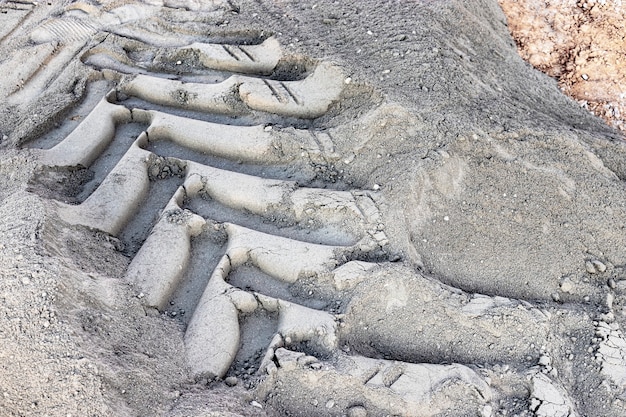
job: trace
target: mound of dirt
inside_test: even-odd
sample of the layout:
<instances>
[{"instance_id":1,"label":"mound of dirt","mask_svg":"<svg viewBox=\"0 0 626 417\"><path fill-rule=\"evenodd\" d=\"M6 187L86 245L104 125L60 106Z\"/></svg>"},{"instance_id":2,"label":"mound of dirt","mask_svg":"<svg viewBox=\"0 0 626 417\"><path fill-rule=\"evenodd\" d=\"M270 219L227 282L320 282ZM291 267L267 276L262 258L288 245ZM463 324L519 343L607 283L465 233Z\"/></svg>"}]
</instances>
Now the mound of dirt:
<instances>
[{"instance_id":1,"label":"mound of dirt","mask_svg":"<svg viewBox=\"0 0 626 417\"><path fill-rule=\"evenodd\" d=\"M626 9L620 0L559 1L517 1L499 0L506 16L512 35L518 46L521 56L535 67L558 80L560 88L579 102L581 106L604 119L614 127L626 132L626 44L623 37L626 32Z\"/></svg>"}]
</instances>

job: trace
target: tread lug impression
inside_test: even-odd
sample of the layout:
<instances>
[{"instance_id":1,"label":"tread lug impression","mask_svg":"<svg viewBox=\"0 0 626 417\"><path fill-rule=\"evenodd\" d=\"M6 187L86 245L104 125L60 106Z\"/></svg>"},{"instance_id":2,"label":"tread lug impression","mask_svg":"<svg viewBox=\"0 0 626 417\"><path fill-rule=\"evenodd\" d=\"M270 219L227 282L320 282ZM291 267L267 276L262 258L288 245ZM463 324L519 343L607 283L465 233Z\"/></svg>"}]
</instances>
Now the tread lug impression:
<instances>
[{"instance_id":1,"label":"tread lug impression","mask_svg":"<svg viewBox=\"0 0 626 417\"><path fill-rule=\"evenodd\" d=\"M66 2L24 34L25 21L42 14L35 2L1 2L0 11L7 11L7 28L0 28L0 43L23 41L23 47L0 62L7 79L0 81L0 93L14 106L61 92L84 102L59 116L61 126L38 138L31 150L39 165L30 192L43 194L51 227L45 227L46 236L57 233L59 247L69 234L89 237L120 260L115 277L104 277L129 291L135 308L124 315L140 314L177 335L166 347L180 353L176 367L199 391L254 389L255 399L288 415L385 415L434 416L461 409L458 415L493 415L494 408L509 401L528 403L520 415L577 416L576 406L541 343L553 334L566 351L571 336L556 331L571 312L504 297L463 291L427 274L429 265L408 264L390 236L400 228L385 205L389 187L358 188L370 179L350 177L349 169L365 161L358 150L379 152L372 135L361 139L359 124L370 116L344 117L356 90L341 63L302 58L298 76L284 75L293 57L286 57L278 39L268 31L229 32L229 28L206 30L210 15L238 9L231 1L146 1ZM624 386L626 341L617 324L596 322L595 353L599 373ZM452 156L428 160L445 174L427 181L432 191L448 179ZM532 343L514 349L515 338L522 334ZM152 364L159 356L142 352ZM299 387L287 396L285 387ZM244 387L231 389L240 378ZM361 145L346 150L346 142Z\"/></svg>"}]
</instances>

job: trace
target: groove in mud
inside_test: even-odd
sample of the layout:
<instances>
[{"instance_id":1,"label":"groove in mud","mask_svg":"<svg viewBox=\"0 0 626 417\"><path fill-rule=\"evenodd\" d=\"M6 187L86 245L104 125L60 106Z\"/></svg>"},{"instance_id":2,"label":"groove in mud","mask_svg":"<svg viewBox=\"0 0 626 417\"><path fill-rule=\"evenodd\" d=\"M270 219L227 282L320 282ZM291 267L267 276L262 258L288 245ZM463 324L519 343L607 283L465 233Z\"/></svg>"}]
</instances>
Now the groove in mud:
<instances>
[{"instance_id":1,"label":"groove in mud","mask_svg":"<svg viewBox=\"0 0 626 417\"><path fill-rule=\"evenodd\" d=\"M322 310L327 307L327 303L321 299L307 298L293 294L289 287L292 285L276 279L266 274L255 267L244 265L231 272L228 277L228 283L243 290L250 292L255 292L278 299L280 299L298 304L314 309Z\"/></svg>"},{"instance_id":2,"label":"groove in mud","mask_svg":"<svg viewBox=\"0 0 626 417\"><path fill-rule=\"evenodd\" d=\"M357 238L331 225L294 225L283 218L276 217L268 218L226 207L209 198L202 198L196 197L186 202L185 208L203 217L220 222L229 222L268 234L284 237L304 242L318 244L343 246L351 245L357 242Z\"/></svg>"},{"instance_id":3,"label":"groove in mud","mask_svg":"<svg viewBox=\"0 0 626 417\"><path fill-rule=\"evenodd\" d=\"M150 181L150 188L146 198L141 205L139 209L122 231L118 237L124 244L124 253L128 256L134 256L148 236L152 228L158 219L161 211L167 204L175 192L182 183L184 179L176 177L169 177L169 178Z\"/></svg>"},{"instance_id":4,"label":"groove in mud","mask_svg":"<svg viewBox=\"0 0 626 417\"><path fill-rule=\"evenodd\" d=\"M32 148L49 149L58 144L69 135L94 108L112 87L111 82L101 80L88 83L85 94L80 103L76 107L69 111L63 120L56 123L56 128L49 132L31 141L27 145L28 148Z\"/></svg>"},{"instance_id":5,"label":"groove in mud","mask_svg":"<svg viewBox=\"0 0 626 417\"><path fill-rule=\"evenodd\" d=\"M82 191L77 197L78 201L82 202L88 198L98 187L106 177L121 159L128 150L132 144L143 130L143 126L135 123L130 123L118 126L115 132L115 136L109 145L89 168L94 174L93 179L84 185Z\"/></svg>"},{"instance_id":6,"label":"groove in mud","mask_svg":"<svg viewBox=\"0 0 626 417\"><path fill-rule=\"evenodd\" d=\"M118 100L115 104L120 104L130 109L135 108L149 110L155 110L177 116L200 120L215 123L240 126L249 126L261 124L268 125L288 126L300 129L307 129L312 127L314 122L313 120L285 116L281 116L269 113L250 111L249 114L233 116L211 113L189 110L157 104L134 97L126 97L128 98Z\"/></svg>"},{"instance_id":7,"label":"groove in mud","mask_svg":"<svg viewBox=\"0 0 626 417\"><path fill-rule=\"evenodd\" d=\"M28 18L34 8L32 4L25 4L17 2L8 2L4 5L0 5L0 29L0 42L3 41L15 32L18 27Z\"/></svg>"},{"instance_id":8,"label":"groove in mud","mask_svg":"<svg viewBox=\"0 0 626 417\"><path fill-rule=\"evenodd\" d=\"M277 332L277 327L278 318L275 313L269 313L263 310L258 310L253 313L242 317L239 320L241 344L236 356L229 371L228 375L236 376L244 378L251 376L258 370L264 355L274 336Z\"/></svg>"},{"instance_id":9,"label":"groove in mud","mask_svg":"<svg viewBox=\"0 0 626 417\"><path fill-rule=\"evenodd\" d=\"M170 301L170 311L176 312L178 318L187 326L205 289L212 272L216 267L219 261L225 253L225 242L214 236L211 236L210 231L206 231L198 236L191 239L191 254L189 264L185 275L182 281L173 294Z\"/></svg>"},{"instance_id":10,"label":"groove in mud","mask_svg":"<svg viewBox=\"0 0 626 417\"><path fill-rule=\"evenodd\" d=\"M255 176L263 178L292 180L307 183L313 179L313 173L304 170L296 164L289 165L263 165L241 164L237 162L196 151L166 140L160 140L158 141L151 141L145 149L159 156L166 157L174 157L182 160L186 160L221 169Z\"/></svg>"}]
</instances>

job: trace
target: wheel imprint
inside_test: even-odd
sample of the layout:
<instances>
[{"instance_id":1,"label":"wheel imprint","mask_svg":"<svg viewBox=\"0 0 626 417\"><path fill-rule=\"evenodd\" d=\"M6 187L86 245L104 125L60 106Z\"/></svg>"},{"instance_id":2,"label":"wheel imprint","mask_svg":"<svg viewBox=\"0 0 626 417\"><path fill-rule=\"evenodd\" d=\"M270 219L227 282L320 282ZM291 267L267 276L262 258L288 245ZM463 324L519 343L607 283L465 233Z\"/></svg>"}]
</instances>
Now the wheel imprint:
<instances>
[{"instance_id":1,"label":"wheel imprint","mask_svg":"<svg viewBox=\"0 0 626 417\"><path fill-rule=\"evenodd\" d=\"M187 322L185 342L188 365L196 378L224 378L242 350L245 321L254 316L270 317L274 324L255 366L258 375L269 375L267 385L279 376L305 382L311 372L323 370L325 377L352 388L352 395L364 398L362 405L345 400L344 409L391 413L411 415L432 415L443 410L425 409L434 392L445 389L449 381L461 381L468 395L476 395L484 405L492 402L492 389L478 373L465 365L420 364L371 358L350 353L340 344L351 337L342 330L344 315L326 302L338 294L350 294L376 271L394 268L386 260L389 247L375 191L303 187L296 181L255 176L168 155L158 155L150 148L163 143L238 163L262 166L328 166L338 159L330 132L258 125L239 126L210 122L174 114L173 109L238 117L262 112L285 118L313 119L323 115L341 96L344 80L341 69L324 61L302 80L276 80L267 78L283 58L279 43L271 37L256 45L216 44L193 42L182 46L166 36L158 46L144 42L146 35L136 28L117 31L134 39L123 39L111 30L99 45L84 51L85 38L101 32L117 21L124 23L155 12L151 7L101 13L79 2L80 18L67 16L48 22L31 36L41 42L44 57L51 42L60 39L75 45L72 54L80 53L81 62L95 68L116 85L69 135L54 147L39 151L40 162L47 167L91 167L112 143L121 125L137 123L143 128L116 165L85 200L75 205L54 201L56 212L64 222L119 236L144 205L152 184L166 177L177 181L177 189L164 207L126 271L126 279L136 285L146 306L165 311L184 285L200 238L217 242L217 261ZM501 335L476 317L487 311L511 311L516 325L532 323L539 310L507 299L476 296L469 300L441 304L484 330L485 343L498 340ZM194 76L212 71L235 72L227 78L210 83L197 79L180 80L166 70L178 65L177 57L190 56L199 64L188 72ZM256 219L248 227L227 219L219 220L199 209L207 201ZM298 295L291 300L270 288L314 288L307 295L321 298L319 305ZM256 230L254 222L279 222L290 226L284 236ZM533 397L544 402L543 393L553 388L550 378L541 374L530 377L538 393ZM385 307L390 312L407 302L396 289ZM575 415L567 395L558 391L562 415ZM319 356L334 356L336 360L325 365L297 350L302 347ZM452 300L459 292L437 285L429 290ZM311 232L311 240L290 232L295 229ZM135 54L119 47L118 42L133 44ZM251 268L259 272L252 278L245 278Z\"/></svg>"},{"instance_id":2,"label":"wheel imprint","mask_svg":"<svg viewBox=\"0 0 626 417\"><path fill-rule=\"evenodd\" d=\"M192 251L192 238L202 234L225 235L227 244L189 323L185 338L190 367L196 376L223 377L230 367L240 346L239 317L261 310L278 316L277 330L262 365L263 370L272 362L274 350L288 343L312 341L330 354L337 346L337 323L335 315L255 292L244 291L228 283L230 272L249 264L275 279L290 285L300 279L333 279L338 291L353 286L375 264L358 260L372 255L380 257L388 244L372 192L301 187L294 181L261 178L175 158L162 159L147 149L150 142L166 141L207 154L251 164L327 163L338 158L328 133L294 129L280 131L264 126L235 126L212 123L147 109L126 107L117 97L136 97L148 103L231 116L256 111L264 111L287 117L313 118L322 115L340 96L343 83L342 71L328 63L320 63L310 76L300 81L278 81L235 75L218 84L186 83L141 73L125 74L101 66L105 60L95 58L107 54L133 70L139 67L129 59L100 46L84 53L82 60L99 68L119 83L117 88L109 92L71 133L51 149L40 151L40 160L48 167L90 167L113 141L118 125L141 122L146 127L94 192L78 205L55 202L58 215L65 222L119 235L145 199L151 182L157 180L165 170L181 178L181 183L128 268L126 277L139 286L145 305L163 310L184 277ZM278 217L292 224L331 226L353 244L341 246L311 243L268 234L231 223L204 218L184 207L186 203L202 196L232 209L268 218ZM173 49L176 53L190 50L198 54L203 67L261 75L272 72L281 57L279 45L272 37L257 46L198 44ZM76 32L76 38L83 38L68 21L52 21L37 32L57 37L63 30Z\"/></svg>"}]
</instances>

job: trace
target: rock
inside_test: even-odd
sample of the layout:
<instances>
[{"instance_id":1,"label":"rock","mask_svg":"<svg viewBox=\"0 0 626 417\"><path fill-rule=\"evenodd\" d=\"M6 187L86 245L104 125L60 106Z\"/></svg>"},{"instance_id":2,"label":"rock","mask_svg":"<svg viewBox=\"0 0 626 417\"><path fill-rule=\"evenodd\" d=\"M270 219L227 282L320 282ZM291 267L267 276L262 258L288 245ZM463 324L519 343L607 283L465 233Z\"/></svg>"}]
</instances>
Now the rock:
<instances>
[{"instance_id":1,"label":"rock","mask_svg":"<svg viewBox=\"0 0 626 417\"><path fill-rule=\"evenodd\" d=\"M596 270L600 272L601 273L605 272L607 268L605 264L598 260L593 260L592 263Z\"/></svg>"},{"instance_id":2,"label":"rock","mask_svg":"<svg viewBox=\"0 0 626 417\"><path fill-rule=\"evenodd\" d=\"M551 359L550 357L546 355L542 355L539 359L539 365L544 366L550 366L551 364Z\"/></svg>"},{"instance_id":3,"label":"rock","mask_svg":"<svg viewBox=\"0 0 626 417\"><path fill-rule=\"evenodd\" d=\"M238 383L238 378L233 376L232 376L225 378L224 383L230 387L236 386Z\"/></svg>"},{"instance_id":4,"label":"rock","mask_svg":"<svg viewBox=\"0 0 626 417\"><path fill-rule=\"evenodd\" d=\"M348 417L367 417L367 411L364 407L360 406L354 406L349 409L347 413Z\"/></svg>"},{"instance_id":5,"label":"rock","mask_svg":"<svg viewBox=\"0 0 626 417\"><path fill-rule=\"evenodd\" d=\"M561 290L565 293L567 293L571 294L574 289L574 285L570 279L568 278L564 278L560 285Z\"/></svg>"}]
</instances>

